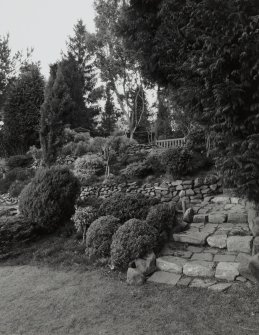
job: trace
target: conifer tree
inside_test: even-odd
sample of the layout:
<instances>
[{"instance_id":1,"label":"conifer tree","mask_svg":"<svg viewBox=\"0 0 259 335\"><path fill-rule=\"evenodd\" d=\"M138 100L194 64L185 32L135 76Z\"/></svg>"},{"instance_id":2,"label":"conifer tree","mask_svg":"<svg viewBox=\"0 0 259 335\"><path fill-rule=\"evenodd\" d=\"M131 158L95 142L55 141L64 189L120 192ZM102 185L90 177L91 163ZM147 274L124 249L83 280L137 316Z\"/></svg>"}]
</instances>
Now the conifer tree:
<instances>
[{"instance_id":1,"label":"conifer tree","mask_svg":"<svg viewBox=\"0 0 259 335\"><path fill-rule=\"evenodd\" d=\"M51 67L49 80L45 92L45 97L44 102L41 108L40 138L43 157L43 165L49 166L55 163L58 153L59 148L63 145L63 134L64 128L71 113L73 107L73 103L69 94L69 90L64 79L63 73L60 65L55 65Z\"/></svg>"},{"instance_id":2,"label":"conifer tree","mask_svg":"<svg viewBox=\"0 0 259 335\"><path fill-rule=\"evenodd\" d=\"M44 85L45 87L44 79L40 71L38 64L28 64L21 69L21 73L11 86L8 93L3 115L4 123L3 131L7 148L8 154L22 153L26 152L30 146L40 143L39 141L40 108L44 99Z\"/></svg>"},{"instance_id":3,"label":"conifer tree","mask_svg":"<svg viewBox=\"0 0 259 335\"><path fill-rule=\"evenodd\" d=\"M101 130L105 137L106 136L110 136L115 129L116 123L118 119L119 114L114 105L112 94L109 83L106 88L106 101L103 114L102 113L101 126Z\"/></svg>"}]
</instances>

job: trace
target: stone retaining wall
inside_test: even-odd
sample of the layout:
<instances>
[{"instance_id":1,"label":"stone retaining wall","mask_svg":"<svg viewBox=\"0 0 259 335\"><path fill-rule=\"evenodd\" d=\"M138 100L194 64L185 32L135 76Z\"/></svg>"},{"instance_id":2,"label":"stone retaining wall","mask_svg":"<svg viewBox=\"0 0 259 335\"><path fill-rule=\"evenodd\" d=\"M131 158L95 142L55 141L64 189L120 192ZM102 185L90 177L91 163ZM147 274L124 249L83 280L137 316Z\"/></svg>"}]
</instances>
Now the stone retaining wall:
<instances>
[{"instance_id":1,"label":"stone retaining wall","mask_svg":"<svg viewBox=\"0 0 259 335\"><path fill-rule=\"evenodd\" d=\"M177 180L172 182L150 183L139 185L135 182L130 183L112 184L107 185L83 187L81 194L81 200L89 196L94 196L104 198L110 197L113 194L118 192L135 193L141 193L147 196L157 198L162 202L167 202L172 201L177 203L181 200L194 204L198 203L207 198L216 194L222 194L222 184L219 178L213 174L204 178L199 178L187 180Z\"/></svg>"}]
</instances>

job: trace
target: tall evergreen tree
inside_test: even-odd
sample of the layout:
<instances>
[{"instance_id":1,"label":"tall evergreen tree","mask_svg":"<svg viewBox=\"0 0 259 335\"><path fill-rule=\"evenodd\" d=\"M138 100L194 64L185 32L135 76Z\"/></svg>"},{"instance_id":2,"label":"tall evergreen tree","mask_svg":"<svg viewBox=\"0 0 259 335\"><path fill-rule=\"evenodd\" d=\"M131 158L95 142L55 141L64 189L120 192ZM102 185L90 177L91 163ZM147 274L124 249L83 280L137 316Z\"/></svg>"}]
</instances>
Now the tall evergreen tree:
<instances>
[{"instance_id":1,"label":"tall evergreen tree","mask_svg":"<svg viewBox=\"0 0 259 335\"><path fill-rule=\"evenodd\" d=\"M45 97L44 102L41 108L40 137L41 145L43 156L43 164L49 166L55 163L58 153L59 148L63 145L63 131L71 113L73 107L73 103L69 93L69 90L64 79L63 73L60 65L55 65L51 67L49 80L45 92Z\"/></svg>"},{"instance_id":2,"label":"tall evergreen tree","mask_svg":"<svg viewBox=\"0 0 259 335\"><path fill-rule=\"evenodd\" d=\"M106 100L105 104L104 111L102 114L101 123L101 132L102 132L104 136L109 136L115 129L116 123L118 119L119 115L119 114L116 108L115 108L111 90L109 83L106 88Z\"/></svg>"},{"instance_id":3,"label":"tall evergreen tree","mask_svg":"<svg viewBox=\"0 0 259 335\"><path fill-rule=\"evenodd\" d=\"M74 27L74 35L68 38L67 47L67 52L64 56L61 65L64 77L74 104L74 112L71 116L70 124L72 128L80 127L84 127L93 132L96 126L95 118L99 113L99 108L97 108L96 103L98 99L95 88L96 84L96 77L94 65L88 52L87 36L89 35L82 20L79 20Z\"/></svg>"},{"instance_id":4,"label":"tall evergreen tree","mask_svg":"<svg viewBox=\"0 0 259 335\"><path fill-rule=\"evenodd\" d=\"M23 153L27 151L31 145L39 144L40 108L44 99L44 85L45 87L44 79L37 64L28 64L22 68L19 76L12 84L7 95L7 99L4 111L4 124L3 131L9 154L19 153Z\"/></svg>"}]
</instances>

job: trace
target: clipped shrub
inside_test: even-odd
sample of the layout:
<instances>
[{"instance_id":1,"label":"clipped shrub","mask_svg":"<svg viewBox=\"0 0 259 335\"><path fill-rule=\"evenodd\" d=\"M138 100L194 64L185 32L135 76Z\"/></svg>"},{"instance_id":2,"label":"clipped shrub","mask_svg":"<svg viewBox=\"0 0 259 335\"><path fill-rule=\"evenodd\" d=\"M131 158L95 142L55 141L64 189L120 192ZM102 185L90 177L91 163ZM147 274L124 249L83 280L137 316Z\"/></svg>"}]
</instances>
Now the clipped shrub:
<instances>
[{"instance_id":1,"label":"clipped shrub","mask_svg":"<svg viewBox=\"0 0 259 335\"><path fill-rule=\"evenodd\" d=\"M116 232L120 225L120 221L116 218L110 215L106 216L100 217L91 224L87 232L86 237L86 253L89 257L94 259L104 257L110 257L110 248L112 241L112 235Z\"/></svg>"},{"instance_id":2,"label":"clipped shrub","mask_svg":"<svg viewBox=\"0 0 259 335\"><path fill-rule=\"evenodd\" d=\"M165 168L167 173L171 175L175 178L178 178L185 175L189 172L191 156L187 149L183 148L169 148L164 151L161 155L161 162L164 167Z\"/></svg>"},{"instance_id":3,"label":"clipped shrub","mask_svg":"<svg viewBox=\"0 0 259 335\"><path fill-rule=\"evenodd\" d=\"M14 155L16 156L12 156L6 159L6 166L8 170L9 170L16 168L22 168L27 167L31 165L32 165L33 161L33 157L30 155Z\"/></svg>"},{"instance_id":4,"label":"clipped shrub","mask_svg":"<svg viewBox=\"0 0 259 335\"><path fill-rule=\"evenodd\" d=\"M127 177L130 178L144 178L149 175L153 172L151 168L144 162L136 162L130 164L123 170L120 172L123 174Z\"/></svg>"},{"instance_id":5,"label":"clipped shrub","mask_svg":"<svg viewBox=\"0 0 259 335\"><path fill-rule=\"evenodd\" d=\"M40 169L32 180L30 184L25 187L20 196L19 207L21 214L23 215L38 226L49 232L54 231L59 226L63 225L68 220L69 220L74 213L74 207L76 199L80 191L80 186L77 179L68 168L62 167L54 167L47 169Z\"/></svg>"},{"instance_id":6,"label":"clipped shrub","mask_svg":"<svg viewBox=\"0 0 259 335\"><path fill-rule=\"evenodd\" d=\"M146 218L146 222L151 226L157 229L159 233L161 233L165 231L168 232L172 229L175 224L175 208L169 204L165 203L161 203L151 207Z\"/></svg>"},{"instance_id":7,"label":"clipped shrub","mask_svg":"<svg viewBox=\"0 0 259 335\"><path fill-rule=\"evenodd\" d=\"M77 233L81 234L83 236L83 240L85 240L86 234L86 232L90 225L97 217L97 212L95 208L91 206L86 206L88 207L78 207L75 212L75 213L72 218L72 220L76 229Z\"/></svg>"},{"instance_id":8,"label":"clipped shrub","mask_svg":"<svg viewBox=\"0 0 259 335\"><path fill-rule=\"evenodd\" d=\"M120 219L121 222L124 222L130 219L134 218L144 220L146 217L150 207L158 203L158 199L152 199L147 197L142 194L136 193L138 194L130 194L118 192L109 198L105 199L100 207L99 214L100 215L104 216L108 215L112 215Z\"/></svg>"},{"instance_id":9,"label":"clipped shrub","mask_svg":"<svg viewBox=\"0 0 259 335\"><path fill-rule=\"evenodd\" d=\"M112 240L111 249L111 262L114 267L121 269L126 269L131 261L135 260L137 258L142 257L149 252L156 248L158 241L158 231L144 221L139 220L135 219L131 219L123 224L116 232L113 236Z\"/></svg>"}]
</instances>

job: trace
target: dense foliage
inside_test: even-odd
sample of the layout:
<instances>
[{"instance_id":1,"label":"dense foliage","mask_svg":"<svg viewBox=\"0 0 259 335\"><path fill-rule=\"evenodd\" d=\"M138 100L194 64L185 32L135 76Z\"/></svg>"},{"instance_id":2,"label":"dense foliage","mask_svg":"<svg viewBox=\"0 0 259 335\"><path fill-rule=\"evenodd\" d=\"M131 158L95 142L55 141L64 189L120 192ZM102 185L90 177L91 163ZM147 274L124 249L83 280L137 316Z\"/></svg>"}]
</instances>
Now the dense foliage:
<instances>
[{"instance_id":1,"label":"dense foliage","mask_svg":"<svg viewBox=\"0 0 259 335\"><path fill-rule=\"evenodd\" d=\"M190 162L191 156L188 150L184 148L180 148L176 147L178 148L169 148L162 152L161 157L161 162L165 169L166 167L166 172L176 178L186 175L190 170Z\"/></svg>"},{"instance_id":2,"label":"dense foliage","mask_svg":"<svg viewBox=\"0 0 259 335\"><path fill-rule=\"evenodd\" d=\"M118 218L122 222L126 221L133 218L144 220L146 217L150 206L155 205L159 201L156 199L151 199L141 194L136 194L116 193L109 198L105 199L100 207L100 215L112 215Z\"/></svg>"},{"instance_id":3,"label":"dense foliage","mask_svg":"<svg viewBox=\"0 0 259 335\"><path fill-rule=\"evenodd\" d=\"M125 6L124 14L121 18L121 31L128 47L133 48L142 66L143 73L152 80L170 88L174 100L180 109L202 124L207 126L206 132L211 136L211 147L215 149L214 154L219 168L228 182L253 199L258 199L259 186L258 157L259 135L259 120L258 116L259 100L259 63L258 59L259 47L259 4L257 0L246 1L240 0L212 0L192 1L170 0L131 0Z\"/></svg>"},{"instance_id":4,"label":"dense foliage","mask_svg":"<svg viewBox=\"0 0 259 335\"><path fill-rule=\"evenodd\" d=\"M3 130L8 154L25 153L29 148L29 147L39 142L40 108L44 99L44 79L40 72L39 66L33 64L24 67L19 76L12 84L8 91L6 105L5 105L3 117L4 121L4 125Z\"/></svg>"},{"instance_id":5,"label":"dense foliage","mask_svg":"<svg viewBox=\"0 0 259 335\"><path fill-rule=\"evenodd\" d=\"M116 218L110 215L106 216L100 217L91 224L87 232L86 237L86 254L91 258L95 259L103 257L110 257L110 248L112 241L112 235L116 232L120 225L120 221Z\"/></svg>"},{"instance_id":6,"label":"dense foliage","mask_svg":"<svg viewBox=\"0 0 259 335\"><path fill-rule=\"evenodd\" d=\"M139 220L135 219L131 219L123 224L117 231L114 235L112 239L111 250L111 261L112 265L118 268L122 269L126 269L130 262L138 258L143 256L149 252L156 248L158 239L158 234L157 230L149 225L144 221Z\"/></svg>"},{"instance_id":7,"label":"dense foliage","mask_svg":"<svg viewBox=\"0 0 259 335\"><path fill-rule=\"evenodd\" d=\"M19 208L21 213L32 222L43 229L50 232L56 229L59 225L63 225L70 219L74 212L74 208L75 202L80 190L80 187L78 181L72 173L67 168L59 167L54 167L47 169L40 169L32 180L30 184L25 187L20 196Z\"/></svg>"},{"instance_id":8,"label":"dense foliage","mask_svg":"<svg viewBox=\"0 0 259 335\"><path fill-rule=\"evenodd\" d=\"M165 203L162 204L159 204L150 208L146 220L147 223L158 230L159 233L166 232L168 233L172 229L175 224L175 209L172 205Z\"/></svg>"},{"instance_id":9,"label":"dense foliage","mask_svg":"<svg viewBox=\"0 0 259 335\"><path fill-rule=\"evenodd\" d=\"M83 240L85 240L86 234L86 232L90 225L97 217L97 212L95 208L91 206L87 206L85 207L77 207L75 213L72 218L72 220L74 223L77 233L83 236Z\"/></svg>"},{"instance_id":10,"label":"dense foliage","mask_svg":"<svg viewBox=\"0 0 259 335\"><path fill-rule=\"evenodd\" d=\"M52 165L56 161L58 153L63 143L63 138L64 130L68 117L72 111L73 104L60 66L55 65L51 67L50 76L45 92L44 102L41 108L40 137L43 159L44 164L48 166Z\"/></svg>"}]
</instances>

